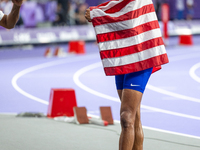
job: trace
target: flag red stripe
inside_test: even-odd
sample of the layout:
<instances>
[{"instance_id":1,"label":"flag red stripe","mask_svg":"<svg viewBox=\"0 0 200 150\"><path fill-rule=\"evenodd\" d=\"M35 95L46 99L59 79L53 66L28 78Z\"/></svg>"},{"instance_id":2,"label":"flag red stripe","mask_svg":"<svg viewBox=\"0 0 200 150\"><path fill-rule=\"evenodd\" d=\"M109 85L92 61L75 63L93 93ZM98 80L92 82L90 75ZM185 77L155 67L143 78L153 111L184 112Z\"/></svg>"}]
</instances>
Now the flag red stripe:
<instances>
[{"instance_id":1,"label":"flag red stripe","mask_svg":"<svg viewBox=\"0 0 200 150\"><path fill-rule=\"evenodd\" d=\"M100 51L100 53L101 59L112 58L119 57L132 54L146 50L157 46L164 45L162 37L158 38L157 38L147 41L146 41L137 45L135 45L128 47L116 49L110 50Z\"/></svg>"},{"instance_id":2,"label":"flag red stripe","mask_svg":"<svg viewBox=\"0 0 200 150\"><path fill-rule=\"evenodd\" d=\"M123 8L129 3L133 1L136 1L134 0L123 0L123 1L115 5L109 9L105 11L105 13L109 13L110 14L118 12Z\"/></svg>"},{"instance_id":3,"label":"flag red stripe","mask_svg":"<svg viewBox=\"0 0 200 150\"><path fill-rule=\"evenodd\" d=\"M150 5L143 6L142 8L129 12L118 17L112 17L108 15L107 16L97 17L93 18L93 24L94 28L95 26L109 23L113 23L117 22L124 21L136 18L140 16L148 13L156 11L154 9L154 5L152 4L148 4Z\"/></svg>"},{"instance_id":4,"label":"flag red stripe","mask_svg":"<svg viewBox=\"0 0 200 150\"><path fill-rule=\"evenodd\" d=\"M146 41L137 45L135 45L128 47L116 49L110 50L100 51L101 60L102 59L111 58L120 57L132 54L146 50L157 46L164 45L162 37L158 37L160 38L151 39L153 40Z\"/></svg>"},{"instance_id":5,"label":"flag red stripe","mask_svg":"<svg viewBox=\"0 0 200 150\"><path fill-rule=\"evenodd\" d=\"M153 67L152 73L156 72L161 69L162 69L161 65L159 66Z\"/></svg>"},{"instance_id":6,"label":"flag red stripe","mask_svg":"<svg viewBox=\"0 0 200 150\"><path fill-rule=\"evenodd\" d=\"M126 74L128 73L141 71L152 67L159 66L165 64L169 62L167 55L168 54L164 54L162 55L158 55L160 56L153 57L149 59L135 63L122 66L114 67L105 67L104 70L107 76L115 75Z\"/></svg>"},{"instance_id":7,"label":"flag red stripe","mask_svg":"<svg viewBox=\"0 0 200 150\"><path fill-rule=\"evenodd\" d=\"M111 32L107 33L99 34L96 36L97 40L98 43L102 42L115 40L120 39L126 38L130 37L135 36L144 32L145 32L155 29L160 28L159 25L158 21L153 21L151 22L150 22L143 24L131 29L124 30Z\"/></svg>"}]
</instances>

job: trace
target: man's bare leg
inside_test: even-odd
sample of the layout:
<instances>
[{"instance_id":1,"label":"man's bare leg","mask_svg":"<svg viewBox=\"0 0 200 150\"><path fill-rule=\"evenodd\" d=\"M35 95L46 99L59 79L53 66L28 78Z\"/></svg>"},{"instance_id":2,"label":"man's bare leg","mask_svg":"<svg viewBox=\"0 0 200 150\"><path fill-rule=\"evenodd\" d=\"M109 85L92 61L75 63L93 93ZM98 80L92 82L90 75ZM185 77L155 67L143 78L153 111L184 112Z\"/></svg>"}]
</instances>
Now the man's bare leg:
<instances>
[{"instance_id":1,"label":"man's bare leg","mask_svg":"<svg viewBox=\"0 0 200 150\"><path fill-rule=\"evenodd\" d=\"M134 90L128 89L124 89L122 90L118 90L118 93L121 100L121 105L120 116L122 131L120 136L119 147L120 150L132 150L134 144L135 136L135 127L136 113L141 101L142 95L142 93Z\"/></svg>"},{"instance_id":2,"label":"man's bare leg","mask_svg":"<svg viewBox=\"0 0 200 150\"><path fill-rule=\"evenodd\" d=\"M144 136L141 122L140 111L140 106L139 106L136 113L135 128L135 138L134 145L132 150L143 150L143 146Z\"/></svg>"}]
</instances>

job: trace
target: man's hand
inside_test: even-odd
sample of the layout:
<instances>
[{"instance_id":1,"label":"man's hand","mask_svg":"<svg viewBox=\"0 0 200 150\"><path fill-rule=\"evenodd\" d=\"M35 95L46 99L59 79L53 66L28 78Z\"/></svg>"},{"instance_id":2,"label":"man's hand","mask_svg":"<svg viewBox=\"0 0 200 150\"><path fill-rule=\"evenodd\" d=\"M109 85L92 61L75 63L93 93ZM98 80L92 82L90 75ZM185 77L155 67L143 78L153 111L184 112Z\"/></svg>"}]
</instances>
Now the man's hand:
<instances>
[{"instance_id":1,"label":"man's hand","mask_svg":"<svg viewBox=\"0 0 200 150\"><path fill-rule=\"evenodd\" d=\"M23 2L23 0L12 0L13 3L17 6L21 6Z\"/></svg>"},{"instance_id":2,"label":"man's hand","mask_svg":"<svg viewBox=\"0 0 200 150\"><path fill-rule=\"evenodd\" d=\"M89 7L86 11L85 16L86 19L90 22L91 22L90 14L90 10Z\"/></svg>"}]
</instances>

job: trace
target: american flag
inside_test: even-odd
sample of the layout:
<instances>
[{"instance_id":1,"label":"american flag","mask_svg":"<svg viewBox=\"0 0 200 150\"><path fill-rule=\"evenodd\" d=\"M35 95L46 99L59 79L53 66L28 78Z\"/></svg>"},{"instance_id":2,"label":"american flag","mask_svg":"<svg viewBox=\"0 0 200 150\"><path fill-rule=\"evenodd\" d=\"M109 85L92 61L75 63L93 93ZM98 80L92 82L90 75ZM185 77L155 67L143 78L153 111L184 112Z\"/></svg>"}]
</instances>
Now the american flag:
<instances>
[{"instance_id":1,"label":"american flag","mask_svg":"<svg viewBox=\"0 0 200 150\"><path fill-rule=\"evenodd\" d=\"M168 59L163 41L162 36L152 0L111 0L95 7L90 7L90 14L96 35L99 48L100 52L100 56L104 67L105 75L117 75L140 71L153 67L158 68L162 65L168 63Z\"/></svg>"}]
</instances>

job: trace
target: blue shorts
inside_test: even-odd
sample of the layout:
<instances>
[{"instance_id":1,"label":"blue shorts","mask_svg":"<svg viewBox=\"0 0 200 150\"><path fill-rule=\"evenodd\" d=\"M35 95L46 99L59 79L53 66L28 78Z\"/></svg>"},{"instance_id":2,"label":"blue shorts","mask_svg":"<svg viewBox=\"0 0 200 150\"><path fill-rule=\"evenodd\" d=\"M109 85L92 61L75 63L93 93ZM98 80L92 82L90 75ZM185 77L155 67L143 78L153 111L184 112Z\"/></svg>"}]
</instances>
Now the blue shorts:
<instances>
[{"instance_id":1,"label":"blue shorts","mask_svg":"<svg viewBox=\"0 0 200 150\"><path fill-rule=\"evenodd\" d=\"M138 91L142 93L144 92L146 85L149 79L152 72L153 67L148 69L142 71L136 72L135 72L123 75L117 75L116 74L115 79L117 90L128 89L130 89Z\"/></svg>"}]
</instances>

